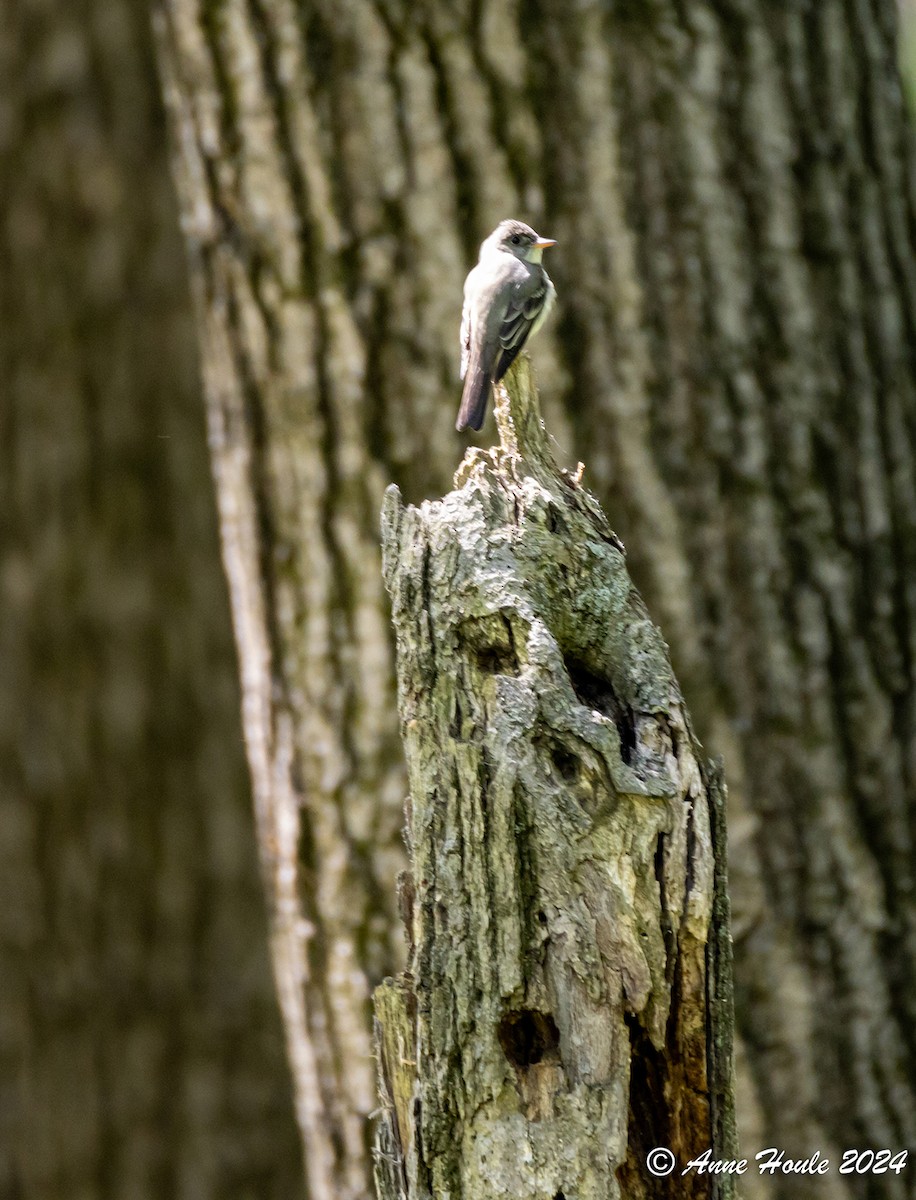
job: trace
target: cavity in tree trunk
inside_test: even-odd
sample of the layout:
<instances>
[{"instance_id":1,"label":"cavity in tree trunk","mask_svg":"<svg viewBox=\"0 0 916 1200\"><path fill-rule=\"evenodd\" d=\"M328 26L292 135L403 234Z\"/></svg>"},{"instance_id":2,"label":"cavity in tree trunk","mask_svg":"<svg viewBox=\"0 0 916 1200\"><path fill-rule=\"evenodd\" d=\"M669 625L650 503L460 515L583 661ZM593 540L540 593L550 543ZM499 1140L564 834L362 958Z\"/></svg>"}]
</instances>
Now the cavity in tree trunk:
<instances>
[{"instance_id":1,"label":"cavity in tree trunk","mask_svg":"<svg viewBox=\"0 0 916 1200\"><path fill-rule=\"evenodd\" d=\"M407 826L411 871L402 888L411 949L407 972L377 992L376 1017L383 1107L376 1174L382 1200L505 1195L526 1199L730 1195L730 1183L697 1173L660 1179L646 1167L650 1150L668 1147L682 1165L711 1148L718 1159L734 1157L731 1064L732 1021L720 782L697 744L662 641L627 573L621 544L580 479L555 467L524 359L496 392L501 446L487 454L471 452L456 475L456 489L439 502L405 508L396 488L388 493L383 519L385 570L396 629L400 716L410 779Z\"/></svg>"}]
</instances>

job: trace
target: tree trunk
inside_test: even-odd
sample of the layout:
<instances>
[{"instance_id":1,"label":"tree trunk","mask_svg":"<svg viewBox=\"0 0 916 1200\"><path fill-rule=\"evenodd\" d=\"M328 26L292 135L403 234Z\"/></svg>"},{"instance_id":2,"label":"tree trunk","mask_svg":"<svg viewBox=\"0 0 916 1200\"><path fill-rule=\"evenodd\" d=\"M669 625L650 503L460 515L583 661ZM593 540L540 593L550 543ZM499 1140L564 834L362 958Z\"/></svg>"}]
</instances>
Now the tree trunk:
<instances>
[{"instance_id":1,"label":"tree trunk","mask_svg":"<svg viewBox=\"0 0 916 1200\"><path fill-rule=\"evenodd\" d=\"M732 1195L731 1178L698 1173L657 1176L646 1165L651 1151L665 1147L684 1165L711 1147L717 1159L735 1158L732 1113L730 954L724 900L724 826L717 819L717 777L694 739L664 644L627 575L621 546L589 492L553 462L524 359L496 398L502 447L487 456L472 451L456 474L456 490L437 503L405 508L392 488L382 517L385 570L397 640L399 708L410 777L408 923L412 943L408 974L381 989L376 1006L384 1114L379 1141L379 1192L383 1200L436 1197L600 1200Z\"/></svg>"},{"instance_id":2,"label":"tree trunk","mask_svg":"<svg viewBox=\"0 0 916 1200\"><path fill-rule=\"evenodd\" d=\"M299 215L314 184L291 156L305 113L284 100L283 78L297 93L305 74L289 29L273 24L292 15L236 5L206 9L180 3L156 22L163 78L178 143L176 173L190 249L225 566L229 581L241 673L243 721L272 926L272 957L294 1079L309 1195L322 1200L363 1200L370 1190L368 1114L375 1106L368 989L398 962L394 876L404 860L400 834L404 779L396 728L387 613L382 597L375 498L386 480L368 461L357 403L360 348L350 315L322 275L319 229L297 237ZM254 217L265 242L250 241L247 222ZM232 161L237 149L245 163L240 173Z\"/></svg>"},{"instance_id":3,"label":"tree trunk","mask_svg":"<svg viewBox=\"0 0 916 1200\"><path fill-rule=\"evenodd\" d=\"M916 289L912 149L896 66L894 3L690 4L685 23L620 21L612 44L624 228L614 233L614 273L626 268L607 305L614 318L605 339L592 336L587 300L602 270L581 253L584 230L577 211L551 230L574 247L566 313L574 383L612 374L611 404L575 408L578 440L605 438L610 510L640 559L633 569L673 647L674 659L706 745L725 756L730 786L737 1005L763 1121L752 1141L806 1155L817 1147L837 1162L844 1147L916 1148L916 909L913 905L916 774L916 454ZM587 116L574 97L542 109L553 195L567 196L582 172L566 151L571 123ZM590 51L558 23L543 33L542 79L556 79L558 62L588 61ZM853 1180L831 1175L830 1186L869 1196L911 1194L911 1182L892 1176ZM780 1191L808 1195L806 1184L780 1182ZM642 547L668 543L665 555L642 557ZM624 300L630 271L639 291Z\"/></svg>"},{"instance_id":4,"label":"tree trunk","mask_svg":"<svg viewBox=\"0 0 916 1200\"><path fill-rule=\"evenodd\" d=\"M186 234L192 251L222 517L245 690L249 754L262 813L287 813L282 836L265 840L288 869L276 873L277 928L288 927L288 1028L306 1032L320 1098L303 1061L299 1089L317 1196L338 1195L368 1095L363 990L395 957L389 931L398 788L390 657L377 566L375 516L383 485L393 477L409 501L442 491L462 445L452 431L461 283L482 237L505 215L520 215L560 241L552 265L560 316L535 345L550 426L571 458L588 457L591 484L630 545L634 578L663 629L704 742L728 761L742 1119L746 1144L836 1156L842 1146L916 1146L913 883L915 554L913 164L896 66L895 0L656 0L643 4L543 0L400 4L362 0L165 0L160 26ZM830 1177L820 1195L904 1195L899 1177ZM293 932L297 909L307 909L308 971ZM366 1159L344 1185L365 1189ZM342 1070L345 1046L366 1069Z\"/></svg>"},{"instance_id":5,"label":"tree trunk","mask_svg":"<svg viewBox=\"0 0 916 1200\"><path fill-rule=\"evenodd\" d=\"M227 597L219 556L189 305L145 6L125 0L100 0L52 5L36 0L13 0L0 18L0 826L0 1191L5 1200L292 1198L301 1194L301 1156L266 945L266 920L253 843Z\"/></svg>"}]
</instances>

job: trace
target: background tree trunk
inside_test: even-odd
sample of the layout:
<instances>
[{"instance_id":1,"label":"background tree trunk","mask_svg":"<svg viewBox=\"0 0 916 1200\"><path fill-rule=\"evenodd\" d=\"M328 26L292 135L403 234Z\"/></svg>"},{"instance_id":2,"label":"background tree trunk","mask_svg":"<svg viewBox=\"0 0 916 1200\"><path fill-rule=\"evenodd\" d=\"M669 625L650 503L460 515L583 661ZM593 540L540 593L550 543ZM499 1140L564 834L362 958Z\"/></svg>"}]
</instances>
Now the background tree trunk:
<instances>
[{"instance_id":1,"label":"background tree trunk","mask_svg":"<svg viewBox=\"0 0 916 1200\"><path fill-rule=\"evenodd\" d=\"M393 477L409 500L442 491L463 446L452 431L461 282L481 239L504 215L522 215L561 243L551 267L560 297L559 321L535 348L548 422L565 454L588 459L590 481L633 553L632 571L667 639L704 741L728 761L739 1013L745 1066L739 1110L747 1143L830 1155L845 1146L916 1147L913 855L916 484L914 477L914 291L912 154L897 74L894 0L654 0L650 3L482 0L453 5L359 0L164 0L159 27L184 225L191 251L223 530L242 671L248 750L273 887L275 945L314 1196L358 1195L368 1167L356 1165L362 1117L372 1104L364 1003L367 985L393 960L390 902L400 789L390 652L378 568L376 514L383 485ZM895 1176L853 1179L830 1176L819 1195L904 1196L907 1184Z\"/></svg>"},{"instance_id":2,"label":"background tree trunk","mask_svg":"<svg viewBox=\"0 0 916 1200\"><path fill-rule=\"evenodd\" d=\"M7 1200L292 1198L302 1194L301 1156L266 945L266 921L253 841L225 582L220 566L189 305L146 7L126 0L93 0L64 4L12 0L0 19L0 561L0 1194Z\"/></svg>"},{"instance_id":3,"label":"background tree trunk","mask_svg":"<svg viewBox=\"0 0 916 1200\"><path fill-rule=\"evenodd\" d=\"M678 1169L711 1150L716 1160L735 1160L730 949L725 890L724 790L694 737L663 641L627 575L622 547L590 493L552 460L527 362L522 359L495 397L501 447L487 456L471 450L456 474L455 489L439 502L404 507L396 488L388 490L382 524L385 571L396 633L400 715L410 780L408 809L410 958L407 972L378 989L375 1006L383 1106L377 1172L380 1200L436 1197L599 1200L732 1197L735 1177ZM674 1174L649 1168L659 1155L673 1154Z\"/></svg>"}]
</instances>

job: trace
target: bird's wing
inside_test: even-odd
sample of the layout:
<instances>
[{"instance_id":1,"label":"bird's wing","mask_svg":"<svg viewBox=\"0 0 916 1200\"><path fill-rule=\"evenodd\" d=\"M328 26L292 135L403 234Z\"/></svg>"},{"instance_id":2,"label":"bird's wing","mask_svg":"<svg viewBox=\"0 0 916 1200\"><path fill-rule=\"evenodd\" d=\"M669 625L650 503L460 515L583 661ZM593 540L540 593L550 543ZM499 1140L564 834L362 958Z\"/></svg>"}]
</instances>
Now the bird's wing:
<instances>
[{"instance_id":1,"label":"bird's wing","mask_svg":"<svg viewBox=\"0 0 916 1200\"><path fill-rule=\"evenodd\" d=\"M463 307L460 334L460 372L459 377L462 381L466 375L470 354L470 310L466 296Z\"/></svg>"},{"instance_id":2,"label":"bird's wing","mask_svg":"<svg viewBox=\"0 0 916 1200\"><path fill-rule=\"evenodd\" d=\"M494 380L499 381L509 368L531 334L541 324L553 302L555 290L548 276L545 272L534 290L511 296L499 330L499 350L494 371Z\"/></svg>"},{"instance_id":3,"label":"bird's wing","mask_svg":"<svg viewBox=\"0 0 916 1200\"><path fill-rule=\"evenodd\" d=\"M474 270L472 270L467 277L465 285L460 333L460 379L464 380L468 369L471 349L471 312L475 294L474 277Z\"/></svg>"}]
</instances>

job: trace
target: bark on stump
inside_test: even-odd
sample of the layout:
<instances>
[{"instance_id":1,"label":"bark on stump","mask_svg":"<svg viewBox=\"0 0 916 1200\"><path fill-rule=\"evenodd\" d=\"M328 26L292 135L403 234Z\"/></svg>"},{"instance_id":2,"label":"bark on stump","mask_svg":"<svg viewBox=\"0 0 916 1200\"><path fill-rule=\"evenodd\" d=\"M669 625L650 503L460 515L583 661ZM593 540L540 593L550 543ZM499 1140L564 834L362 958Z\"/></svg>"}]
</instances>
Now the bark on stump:
<instances>
[{"instance_id":1,"label":"bark on stump","mask_svg":"<svg viewBox=\"0 0 916 1200\"><path fill-rule=\"evenodd\" d=\"M646 1153L657 1145L671 1147L681 1164L711 1146L718 1158L733 1157L730 954L724 881L723 788L693 735L663 640L629 579L620 543L580 479L557 469L547 443L527 362L520 362L496 400L500 446L489 453L469 451L446 498L405 509L396 488L389 489L383 514L384 569L396 628L400 716L410 778L407 829L412 871L401 887L411 955L406 974L379 987L375 999L381 1099L376 1175L381 1200L512 1197L517 1200L727 1196L729 1181L696 1175L655 1178L646 1169Z\"/></svg>"}]
</instances>

